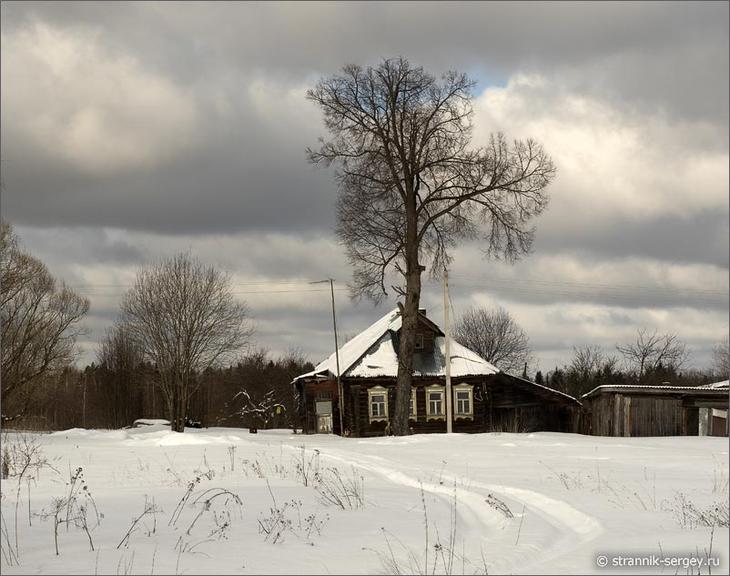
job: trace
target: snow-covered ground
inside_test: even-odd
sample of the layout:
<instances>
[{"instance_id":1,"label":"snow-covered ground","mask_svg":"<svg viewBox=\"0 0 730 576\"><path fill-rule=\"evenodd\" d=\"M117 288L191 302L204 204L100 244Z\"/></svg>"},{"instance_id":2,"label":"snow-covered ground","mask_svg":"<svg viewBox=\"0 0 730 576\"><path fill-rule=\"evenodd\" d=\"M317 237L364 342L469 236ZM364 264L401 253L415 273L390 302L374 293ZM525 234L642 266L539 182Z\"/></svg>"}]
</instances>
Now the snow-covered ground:
<instances>
[{"instance_id":1,"label":"snow-covered ground","mask_svg":"<svg viewBox=\"0 0 730 576\"><path fill-rule=\"evenodd\" d=\"M452 435L417 435L401 438L348 439L322 435L304 436L281 430L249 434L247 430L218 428L173 433L159 425L116 431L69 430L24 439L41 445L33 457L48 464L28 470L19 485L17 474L2 482L3 574L95 574L360 573L633 573L637 568L598 568L596 557L603 555L613 564L616 555L654 557L664 564L645 569L642 573L707 574L709 569L681 564L720 557L721 567L712 566L711 574L728 574L728 440L719 437L605 438L556 433ZM11 432L3 438L3 448L16 446L22 437ZM720 517L726 527L708 527ZM53 540L57 518L58 556ZM17 521L17 564L14 556Z\"/></svg>"}]
</instances>

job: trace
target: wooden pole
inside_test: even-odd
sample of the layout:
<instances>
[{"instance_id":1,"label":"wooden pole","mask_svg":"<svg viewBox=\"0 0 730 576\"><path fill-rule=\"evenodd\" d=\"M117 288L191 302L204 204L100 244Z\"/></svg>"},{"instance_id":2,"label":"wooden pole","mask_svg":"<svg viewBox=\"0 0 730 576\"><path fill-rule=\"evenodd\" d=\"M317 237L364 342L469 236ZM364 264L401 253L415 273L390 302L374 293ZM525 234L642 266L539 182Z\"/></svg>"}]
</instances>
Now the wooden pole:
<instances>
[{"instance_id":1,"label":"wooden pole","mask_svg":"<svg viewBox=\"0 0 730 576\"><path fill-rule=\"evenodd\" d=\"M343 393L341 381L339 357L339 352L336 323L335 304L333 282L333 278L329 279L331 290L332 311L336 362L337 376L338 398L339 413L340 435L344 437L343 416L344 405L343 398Z\"/></svg>"},{"instance_id":2,"label":"wooden pole","mask_svg":"<svg viewBox=\"0 0 730 576\"><path fill-rule=\"evenodd\" d=\"M331 291L331 298L332 312L334 336L337 378L338 398L339 413L340 435L344 435L343 418L344 404L340 372L339 353L336 322L334 291L334 279L330 278L326 280L309 282L309 284L319 284L329 282Z\"/></svg>"},{"instance_id":3,"label":"wooden pole","mask_svg":"<svg viewBox=\"0 0 730 576\"><path fill-rule=\"evenodd\" d=\"M86 389L87 375L85 371L82 374L83 391L82 410L82 428L86 429Z\"/></svg>"},{"instance_id":4,"label":"wooden pole","mask_svg":"<svg viewBox=\"0 0 730 576\"><path fill-rule=\"evenodd\" d=\"M451 376L450 334L449 317L448 279L448 271L445 267L444 272L444 314L445 336L445 373L446 395L446 407L447 433L452 433L452 399Z\"/></svg>"}]
</instances>

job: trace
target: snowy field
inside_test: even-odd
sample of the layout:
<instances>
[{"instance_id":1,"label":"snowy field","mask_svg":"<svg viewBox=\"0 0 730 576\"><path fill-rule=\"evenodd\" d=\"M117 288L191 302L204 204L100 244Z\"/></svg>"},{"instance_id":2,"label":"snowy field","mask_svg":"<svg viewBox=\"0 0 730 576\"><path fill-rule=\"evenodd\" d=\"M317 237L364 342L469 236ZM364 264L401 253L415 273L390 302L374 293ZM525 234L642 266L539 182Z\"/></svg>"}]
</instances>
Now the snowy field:
<instances>
[{"instance_id":1,"label":"snowy field","mask_svg":"<svg viewBox=\"0 0 730 576\"><path fill-rule=\"evenodd\" d=\"M322 435L304 436L281 430L249 434L247 430L220 428L173 433L160 425L113 431L72 430L40 435L3 434L3 447L14 457L9 478L2 483L2 574L306 574L444 573L459 574L603 573L728 574L728 439L719 438L603 438L554 433L453 435L418 435L402 438L350 439ZM650 568L599 568L596 558L604 554L610 563L618 555L654 557L664 563ZM721 566L696 566L719 558ZM20 478L23 461L32 463Z\"/></svg>"}]
</instances>

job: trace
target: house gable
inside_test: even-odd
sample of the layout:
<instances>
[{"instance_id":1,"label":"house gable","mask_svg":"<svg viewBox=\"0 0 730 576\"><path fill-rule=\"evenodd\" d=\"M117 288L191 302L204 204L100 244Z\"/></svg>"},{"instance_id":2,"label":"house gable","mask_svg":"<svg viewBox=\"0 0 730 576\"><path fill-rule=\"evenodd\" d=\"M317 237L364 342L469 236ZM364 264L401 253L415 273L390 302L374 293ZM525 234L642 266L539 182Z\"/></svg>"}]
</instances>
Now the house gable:
<instances>
[{"instance_id":1,"label":"house gable","mask_svg":"<svg viewBox=\"0 0 730 576\"><path fill-rule=\"evenodd\" d=\"M436 324L426 317L425 311L419 311L418 321L415 338L415 355L414 362L418 363L420 357L434 354L436 338L446 336ZM400 328L393 334L393 343L396 350L399 350L401 329Z\"/></svg>"}]
</instances>

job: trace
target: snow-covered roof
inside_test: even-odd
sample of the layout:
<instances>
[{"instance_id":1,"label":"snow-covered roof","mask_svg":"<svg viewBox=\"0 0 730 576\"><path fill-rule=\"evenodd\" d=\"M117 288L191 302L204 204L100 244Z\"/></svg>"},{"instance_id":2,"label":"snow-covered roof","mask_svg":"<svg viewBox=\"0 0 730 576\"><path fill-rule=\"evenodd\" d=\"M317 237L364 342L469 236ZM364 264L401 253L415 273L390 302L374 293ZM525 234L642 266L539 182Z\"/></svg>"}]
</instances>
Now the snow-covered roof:
<instances>
[{"instance_id":1,"label":"snow-covered roof","mask_svg":"<svg viewBox=\"0 0 730 576\"><path fill-rule=\"evenodd\" d=\"M535 387L542 389L547 392L558 395L575 402L581 404L577 399L572 396L568 394L549 387L524 378L501 372L501 374L505 375L513 381L518 381L524 384L528 384Z\"/></svg>"},{"instance_id":2,"label":"snow-covered roof","mask_svg":"<svg viewBox=\"0 0 730 576\"><path fill-rule=\"evenodd\" d=\"M597 392L619 389L620 390L654 390L680 393L685 392L723 392L725 388L728 388L728 381L724 381L712 384L699 386L682 386L660 385L655 385L611 384L598 386L587 393L582 395L583 399Z\"/></svg>"},{"instance_id":3,"label":"snow-covered roof","mask_svg":"<svg viewBox=\"0 0 730 576\"><path fill-rule=\"evenodd\" d=\"M715 389L730 388L730 380L726 380L718 382L707 385L707 387Z\"/></svg>"},{"instance_id":4,"label":"snow-covered roof","mask_svg":"<svg viewBox=\"0 0 730 576\"><path fill-rule=\"evenodd\" d=\"M395 336L401 326L401 317L399 309L391 311L339 348L339 362L342 376L355 377L397 376L398 364ZM487 375L499 372L497 368L470 350L450 339L451 377ZM414 357L414 376L440 376L445 374L445 336L436 335L433 354L423 354L417 353ZM337 360L334 353L317 365L313 371L299 376L295 380L320 376L327 377L337 375Z\"/></svg>"}]
</instances>

